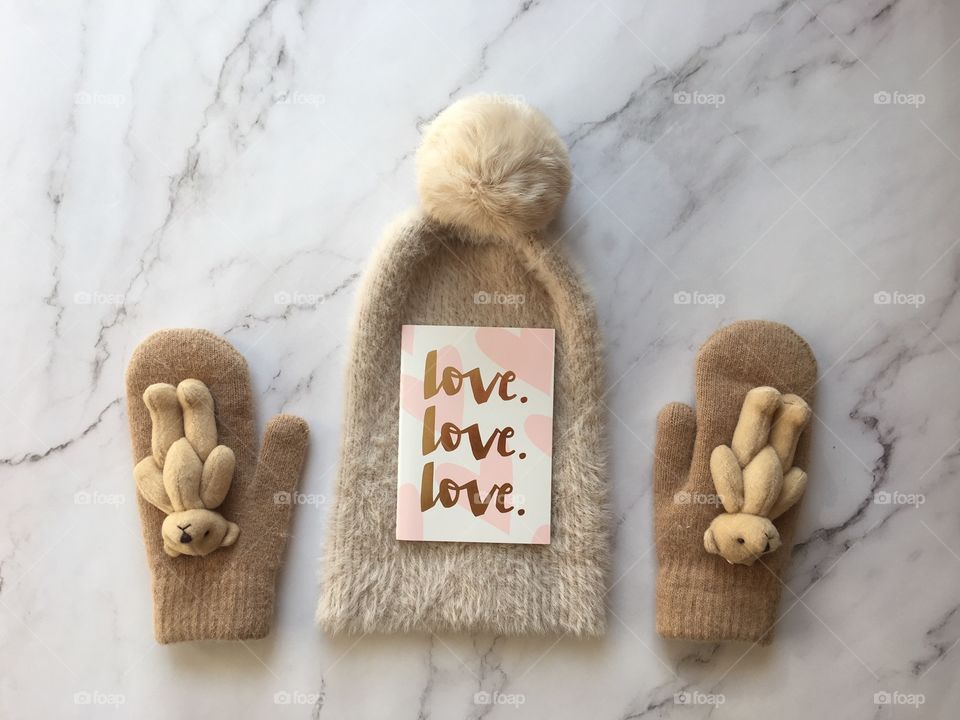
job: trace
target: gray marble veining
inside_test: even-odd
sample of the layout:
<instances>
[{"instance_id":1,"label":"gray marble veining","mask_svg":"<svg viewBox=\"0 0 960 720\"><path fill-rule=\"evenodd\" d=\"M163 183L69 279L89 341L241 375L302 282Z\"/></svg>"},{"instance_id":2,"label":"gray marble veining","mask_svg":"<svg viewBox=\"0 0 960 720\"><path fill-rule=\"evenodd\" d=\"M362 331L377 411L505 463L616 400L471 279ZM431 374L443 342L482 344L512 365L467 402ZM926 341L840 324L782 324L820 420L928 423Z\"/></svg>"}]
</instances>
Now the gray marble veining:
<instances>
[{"instance_id":1,"label":"gray marble veining","mask_svg":"<svg viewBox=\"0 0 960 720\"><path fill-rule=\"evenodd\" d=\"M0 368L6 381L0 400L0 715L7 717L228 717L377 718L902 717L953 718L960 700L960 484L960 202L960 5L942 0L627 1L333 3L244 0L231 3L8 3L1 6L0 229ZM423 126L452 100L477 91L519 96L545 110L569 144L576 178L556 232L594 291L607 347L615 553L607 639L435 636L328 638L313 627L319 560L336 461L349 318L359 275L384 225L414 202L413 156ZM278 410L302 413L311 423L313 442L280 584L275 630L265 641L157 647L152 638L150 588L134 501L122 377L130 350L152 330L172 326L202 326L226 335L250 361L261 421ZM665 401L691 400L695 349L721 324L747 316L786 321L811 342L820 364L811 478L773 647L666 642L654 633L651 458L655 413Z\"/></svg>"}]
</instances>

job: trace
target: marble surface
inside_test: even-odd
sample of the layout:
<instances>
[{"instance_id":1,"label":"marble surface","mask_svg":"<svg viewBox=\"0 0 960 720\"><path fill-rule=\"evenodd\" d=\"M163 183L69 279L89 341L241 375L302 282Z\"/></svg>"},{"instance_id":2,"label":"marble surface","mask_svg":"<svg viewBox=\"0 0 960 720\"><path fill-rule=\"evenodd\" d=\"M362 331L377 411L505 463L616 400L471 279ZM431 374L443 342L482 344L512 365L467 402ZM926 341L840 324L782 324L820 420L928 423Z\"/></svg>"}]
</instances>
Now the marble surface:
<instances>
[{"instance_id":1,"label":"marble surface","mask_svg":"<svg viewBox=\"0 0 960 720\"><path fill-rule=\"evenodd\" d=\"M327 3L287 0L216 2L11 2L0 5L0 168L0 292L3 390L0 405L0 717L599 718L682 717L956 717L960 663L960 443L960 122L960 4L927 0L572 1ZM607 348L615 554L608 637L602 641L450 636L327 638L313 626L319 562L337 453L348 322L360 272L384 225L415 201L412 158L424 124L452 100L476 91L520 96L546 110L570 145L576 180L559 225L564 244L595 293ZM312 424L313 444L279 589L275 631L265 641L157 646L152 637L149 583L134 504L122 378L131 349L152 330L197 325L223 334L250 360L261 421L278 410L300 413ZM821 367L811 478L773 647L665 642L654 634L651 456L655 411L668 400L691 400L695 349L720 325L746 316L776 319L794 326L814 347Z\"/></svg>"}]
</instances>

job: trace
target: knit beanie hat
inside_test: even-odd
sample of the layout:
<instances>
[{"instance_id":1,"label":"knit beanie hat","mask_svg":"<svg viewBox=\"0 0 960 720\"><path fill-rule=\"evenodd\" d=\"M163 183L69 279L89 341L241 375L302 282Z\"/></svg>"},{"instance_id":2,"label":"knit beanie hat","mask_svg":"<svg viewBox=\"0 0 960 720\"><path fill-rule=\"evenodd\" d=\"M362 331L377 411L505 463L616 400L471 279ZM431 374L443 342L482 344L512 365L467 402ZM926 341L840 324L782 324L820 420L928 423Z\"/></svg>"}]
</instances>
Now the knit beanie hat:
<instances>
[{"instance_id":1,"label":"knit beanie hat","mask_svg":"<svg viewBox=\"0 0 960 720\"><path fill-rule=\"evenodd\" d=\"M566 147L544 115L525 104L488 97L472 97L455 103L436 118L426 132L417 155L418 190L422 206L389 227L366 271L358 299L347 377L343 436L335 499L330 518L317 620L329 632L486 631L501 634L601 634L605 628L605 588L609 551L601 350L592 301L545 231L569 191L571 175ZM555 329L551 542L538 545L452 542L410 542L397 540L398 435L401 329L404 324ZM523 299L512 303L485 302L492 292Z\"/></svg>"}]
</instances>

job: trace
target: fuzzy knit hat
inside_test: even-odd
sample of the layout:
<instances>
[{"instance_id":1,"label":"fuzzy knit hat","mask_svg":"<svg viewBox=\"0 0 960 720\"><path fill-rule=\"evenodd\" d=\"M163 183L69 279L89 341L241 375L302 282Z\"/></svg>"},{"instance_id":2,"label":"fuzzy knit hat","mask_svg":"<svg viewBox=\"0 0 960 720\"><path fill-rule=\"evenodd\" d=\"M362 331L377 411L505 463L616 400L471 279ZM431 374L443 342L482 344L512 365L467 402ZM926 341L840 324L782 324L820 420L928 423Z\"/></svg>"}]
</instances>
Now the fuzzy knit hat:
<instances>
[{"instance_id":1,"label":"fuzzy knit hat","mask_svg":"<svg viewBox=\"0 0 960 720\"><path fill-rule=\"evenodd\" d=\"M605 593L609 551L601 347L592 302L577 277L544 232L569 191L571 175L566 147L544 115L528 105L487 97L472 97L453 104L430 124L416 158L421 207L389 227L367 269L358 300L346 386L344 427L335 501L330 518L317 620L329 632L487 631L499 634L543 634L599 635L605 630ZM551 328L556 332L551 531L550 544L536 545L397 541L398 432L401 332L403 324ZM524 297L522 304L478 303L475 298L494 291Z\"/></svg>"}]
</instances>

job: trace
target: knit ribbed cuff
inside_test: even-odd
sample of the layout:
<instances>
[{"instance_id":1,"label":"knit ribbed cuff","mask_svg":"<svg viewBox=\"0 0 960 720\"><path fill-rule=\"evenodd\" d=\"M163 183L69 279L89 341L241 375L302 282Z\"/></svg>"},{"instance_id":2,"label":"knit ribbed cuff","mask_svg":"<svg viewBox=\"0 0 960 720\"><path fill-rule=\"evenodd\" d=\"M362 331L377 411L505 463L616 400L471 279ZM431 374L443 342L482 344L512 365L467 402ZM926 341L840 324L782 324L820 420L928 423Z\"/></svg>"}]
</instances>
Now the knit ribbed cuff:
<instances>
[{"instance_id":1,"label":"knit ribbed cuff","mask_svg":"<svg viewBox=\"0 0 960 720\"><path fill-rule=\"evenodd\" d=\"M269 633L274 607L274 589L272 579L245 577L211 578L208 586L192 587L178 578L170 576L154 581L154 625L157 642L164 644L192 640L242 640L263 638ZM193 557L187 560L197 562Z\"/></svg>"},{"instance_id":2,"label":"knit ribbed cuff","mask_svg":"<svg viewBox=\"0 0 960 720\"><path fill-rule=\"evenodd\" d=\"M709 559L707 565L702 561L691 563L673 563L659 569L657 581L657 633L666 638L703 641L742 641L768 645L772 640L776 614L781 594L781 583L774 574L758 564L752 567L734 566L723 572L716 572Z\"/></svg>"}]
</instances>

